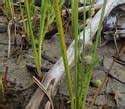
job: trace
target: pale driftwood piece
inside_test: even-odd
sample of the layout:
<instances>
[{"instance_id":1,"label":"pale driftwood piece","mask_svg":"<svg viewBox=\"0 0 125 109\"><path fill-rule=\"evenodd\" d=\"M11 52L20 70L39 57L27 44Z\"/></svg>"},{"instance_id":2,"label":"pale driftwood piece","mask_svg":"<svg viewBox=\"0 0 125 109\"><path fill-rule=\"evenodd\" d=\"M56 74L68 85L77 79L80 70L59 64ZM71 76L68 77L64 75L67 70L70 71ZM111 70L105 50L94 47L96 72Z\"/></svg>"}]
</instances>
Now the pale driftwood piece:
<instances>
[{"instance_id":1,"label":"pale driftwood piece","mask_svg":"<svg viewBox=\"0 0 125 109\"><path fill-rule=\"evenodd\" d=\"M104 0L95 0L96 3L103 3ZM84 4L84 0L80 0L78 1L82 4ZM86 2L88 5L90 1L88 0L86 0Z\"/></svg>"},{"instance_id":2,"label":"pale driftwood piece","mask_svg":"<svg viewBox=\"0 0 125 109\"><path fill-rule=\"evenodd\" d=\"M96 10L101 8L103 4L99 3L98 4L94 4L93 6L95 9ZM72 10L73 9L68 9L66 10L62 10L62 16L66 15L67 10L70 14ZM84 11L84 7L79 7L81 8L78 8L79 13L83 12ZM18 23L22 23L27 21L27 19L23 19L25 20L19 20ZM90 7L91 6L86 6L86 11L88 11ZM36 17L31 17L31 21L32 20ZM40 15L39 14L37 18L40 19Z\"/></svg>"},{"instance_id":3,"label":"pale driftwood piece","mask_svg":"<svg viewBox=\"0 0 125 109\"><path fill-rule=\"evenodd\" d=\"M94 4L93 6L95 10L99 9L104 5L101 3L97 3L99 4ZM62 15L64 16L68 10L69 13L71 13L72 9L68 9L66 10L62 10ZM79 9L78 7L78 12L80 13L84 11L84 7L80 7ZM87 12L90 8L90 6L86 6L86 10Z\"/></svg>"},{"instance_id":4,"label":"pale driftwood piece","mask_svg":"<svg viewBox=\"0 0 125 109\"><path fill-rule=\"evenodd\" d=\"M125 34L125 30L116 30L116 33L119 34ZM107 31L103 33L106 34L106 35L115 33L115 31Z\"/></svg>"},{"instance_id":5,"label":"pale driftwood piece","mask_svg":"<svg viewBox=\"0 0 125 109\"><path fill-rule=\"evenodd\" d=\"M65 71L62 58L60 58L48 73L44 78L42 81L42 83L49 93L50 91L53 96L56 94L56 87L59 82L61 78L64 74L64 70ZM38 88L30 100L26 107L26 109L39 109L40 104L42 101L44 94L40 89L41 88ZM125 3L125 0L112 0L108 1L108 2L106 6L104 17L105 17L110 13L113 8L120 4ZM97 14L96 14L92 20L92 30L91 37L93 37L97 31L98 30L98 26L101 14L101 10L99 10ZM69 47L67 51L68 61L70 67L72 67L74 59L74 40ZM85 40L85 44L87 45L90 39L90 31L89 24L86 28ZM80 38L81 36L80 40L82 40L83 33L80 33Z\"/></svg>"}]
</instances>

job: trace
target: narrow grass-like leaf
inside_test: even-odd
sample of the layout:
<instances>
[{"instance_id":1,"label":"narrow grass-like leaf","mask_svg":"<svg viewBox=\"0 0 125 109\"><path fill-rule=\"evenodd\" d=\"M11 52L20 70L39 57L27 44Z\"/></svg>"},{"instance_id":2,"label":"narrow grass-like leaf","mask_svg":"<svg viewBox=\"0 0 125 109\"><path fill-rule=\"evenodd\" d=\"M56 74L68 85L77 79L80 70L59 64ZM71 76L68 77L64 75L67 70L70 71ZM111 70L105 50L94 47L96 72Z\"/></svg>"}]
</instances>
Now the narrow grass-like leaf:
<instances>
[{"instance_id":1,"label":"narrow grass-like leaf","mask_svg":"<svg viewBox=\"0 0 125 109\"><path fill-rule=\"evenodd\" d=\"M45 25L45 20L46 16L47 6L48 0L42 0L41 5L41 11L40 9L41 13L40 26L40 31L39 42L38 55L39 61L39 65L41 65L41 59L42 49L42 45L45 33L44 27L45 27L44 23Z\"/></svg>"},{"instance_id":2,"label":"narrow grass-like leaf","mask_svg":"<svg viewBox=\"0 0 125 109\"><path fill-rule=\"evenodd\" d=\"M26 23L24 21L24 12L21 4L21 0L20 1L19 5L20 7L20 15L23 21L24 32L26 33L27 32Z\"/></svg>"},{"instance_id":3,"label":"narrow grass-like leaf","mask_svg":"<svg viewBox=\"0 0 125 109\"><path fill-rule=\"evenodd\" d=\"M13 19L15 17L13 3L12 5L13 1L14 0L4 0L4 6L5 12L4 10L5 13L4 14L9 18Z\"/></svg>"},{"instance_id":4,"label":"narrow grass-like leaf","mask_svg":"<svg viewBox=\"0 0 125 109\"><path fill-rule=\"evenodd\" d=\"M67 82L67 85L68 89L71 102L71 109L74 109L74 99L72 89L72 83L71 79L70 70L68 64L67 56L66 52L65 37L63 28L62 23L61 14L58 2L58 0L53 0L53 4L56 20L57 26L59 35L59 39L61 46L61 50L63 58L63 59L65 70Z\"/></svg>"},{"instance_id":5,"label":"narrow grass-like leaf","mask_svg":"<svg viewBox=\"0 0 125 109\"><path fill-rule=\"evenodd\" d=\"M79 54L79 50L78 35L78 0L72 0L72 24L73 32L73 36L75 39L75 53L74 57L75 65L74 80L74 86L75 100L75 109L79 108L78 107L78 103L79 105L78 101L79 103L78 96L78 85L79 81L77 80L79 80L78 67L79 63L78 62Z\"/></svg>"},{"instance_id":6,"label":"narrow grass-like leaf","mask_svg":"<svg viewBox=\"0 0 125 109\"><path fill-rule=\"evenodd\" d=\"M88 92L90 82L93 70L97 62L97 50L100 37L101 30L103 19L104 14L107 1L108 0L104 0L104 2L102 10L100 19L98 27L98 31L96 37L95 46L94 47L94 51L92 59L92 64L91 64L87 73L88 73L88 80L86 86L86 90L85 88L84 94L82 106L82 108L80 109L84 109L85 107L86 100Z\"/></svg>"},{"instance_id":7,"label":"narrow grass-like leaf","mask_svg":"<svg viewBox=\"0 0 125 109\"><path fill-rule=\"evenodd\" d=\"M80 81L81 83L79 90L78 94L79 92L79 101L80 103L78 104L81 104L82 98L83 89L85 84L84 79L85 76L86 78L85 73L85 69L84 71L85 67L84 57L85 55L85 35L86 21L86 0L84 0L84 5L83 18L83 37L82 48L82 52L81 57L82 61L81 65L82 63L82 73Z\"/></svg>"},{"instance_id":8,"label":"narrow grass-like leaf","mask_svg":"<svg viewBox=\"0 0 125 109\"><path fill-rule=\"evenodd\" d=\"M37 70L38 76L41 77L41 73L40 68L39 60L36 48L34 36L33 30L32 26L33 27L31 20L30 10L29 5L29 4L28 0L25 0L25 4L26 12L28 20L29 30L29 32L31 36L31 41L33 50L34 60L35 58L35 63Z\"/></svg>"},{"instance_id":9,"label":"narrow grass-like leaf","mask_svg":"<svg viewBox=\"0 0 125 109\"><path fill-rule=\"evenodd\" d=\"M0 103L2 103L4 99L5 95L4 97L5 91L2 78L2 73L0 71Z\"/></svg>"}]
</instances>

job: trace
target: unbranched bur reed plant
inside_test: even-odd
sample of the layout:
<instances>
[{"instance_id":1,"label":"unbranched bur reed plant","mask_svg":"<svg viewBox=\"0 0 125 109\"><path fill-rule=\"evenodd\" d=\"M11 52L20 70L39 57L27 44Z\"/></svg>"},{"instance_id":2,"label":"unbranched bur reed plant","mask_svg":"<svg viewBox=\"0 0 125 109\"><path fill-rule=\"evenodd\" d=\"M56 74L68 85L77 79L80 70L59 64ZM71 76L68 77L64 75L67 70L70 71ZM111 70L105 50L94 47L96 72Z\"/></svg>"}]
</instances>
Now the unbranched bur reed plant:
<instances>
[{"instance_id":1,"label":"unbranched bur reed plant","mask_svg":"<svg viewBox=\"0 0 125 109\"><path fill-rule=\"evenodd\" d=\"M37 74L40 78L41 76L41 62L42 46L45 34L48 30L49 26L53 23L55 17L52 9L52 1L50 0L42 0L40 10L40 24L39 35L38 43L38 47L37 49L36 44L34 32L34 25L35 25L33 21L33 17L34 19L37 15L35 3L36 3L36 0L24 0L24 7L21 3L23 2L20 0L18 2L18 3L20 10L20 18L22 19L23 23L24 32L27 34L27 39L31 41L32 49L33 47L33 52L35 63L37 70ZM5 12L4 13L9 19L10 20L16 20L15 17L14 7L13 0L4 0L4 8ZM60 6L62 7L64 3L64 0L61 0L60 2ZM38 28L39 26L39 25L37 26Z\"/></svg>"},{"instance_id":2,"label":"unbranched bur reed plant","mask_svg":"<svg viewBox=\"0 0 125 109\"><path fill-rule=\"evenodd\" d=\"M53 23L55 17L54 16L52 13L53 13L51 9L51 4L50 0L42 0L40 10L40 24L39 35L38 44L38 48L36 48L36 45L34 31L34 25L35 25L32 18L35 18L37 16L36 13L36 8L35 4L36 0L24 0L24 7L21 3L23 2L20 0L18 2L18 3L20 10L20 16L17 17L20 17L22 19L23 23L24 32L27 34L27 39L31 41L32 49L33 47L33 52L35 63L37 70L37 74L40 78L41 76L41 62L42 46L45 34L48 30L49 25L51 25L52 21ZM18 20L16 19L15 18L14 7L13 0L4 0L4 8L5 12L4 13L9 19L10 20ZM38 25L37 27L39 27Z\"/></svg>"},{"instance_id":3,"label":"unbranched bur reed plant","mask_svg":"<svg viewBox=\"0 0 125 109\"><path fill-rule=\"evenodd\" d=\"M74 78L71 78L71 74L70 69L68 65L68 61L66 51L65 39L64 30L63 25L62 27L62 22L60 8L58 4L58 0L53 0L53 6L55 14L56 20L59 36L60 45L62 53L65 70L67 83L67 87L69 92L69 95L71 103L71 109L85 109L86 101L89 88L90 81L92 76L92 73L98 61L97 54L97 49L99 41L100 35L103 19L104 14L107 0L104 0L104 4L102 10L100 21L98 27L98 31L96 35L96 40L94 44L93 45L93 52L92 54L88 53L88 56L85 55L85 36L86 18L86 0L84 0L83 23L84 26L83 31L82 51L81 57L82 61L82 70L79 69L80 60L79 62L80 56L80 55L79 51L80 47L78 27L78 2L80 1L76 0L72 0L71 4L72 8L72 21L73 35L75 42L75 50L74 61L75 65L74 72ZM90 35L91 37L91 32L92 26L91 21L93 14L94 9L93 6L94 2L93 0L89 0L90 6L89 16L90 22ZM86 59L89 65L89 66L87 70L85 70L86 66ZM72 86L72 82L74 79L74 83Z\"/></svg>"},{"instance_id":4,"label":"unbranched bur reed plant","mask_svg":"<svg viewBox=\"0 0 125 109\"><path fill-rule=\"evenodd\" d=\"M37 73L38 77L39 77L43 76L41 74L41 70L42 62L41 64L42 58L41 60L42 48L43 42L45 34L48 30L48 28L53 22L55 18L55 16L52 9L52 1L50 0L41 0L40 15L40 22L39 35L38 44L38 48L36 48L35 37L33 30L33 23L31 19L31 17L36 16L34 15L35 13L35 0L30 0L32 1L25 0L24 4L25 4L26 13L27 17L28 21L27 19L27 25L26 23L22 24L24 25L24 29L26 32L30 37L33 50L34 60L35 58L35 64L37 69ZM20 6L22 19L24 20L24 13L22 8L20 4ZM64 3L64 0L61 0L59 4L60 4L60 7L62 7Z\"/></svg>"},{"instance_id":5,"label":"unbranched bur reed plant","mask_svg":"<svg viewBox=\"0 0 125 109\"><path fill-rule=\"evenodd\" d=\"M86 7L85 9L86 4L86 0L84 0L83 22L84 27L83 28L83 32L82 51L81 57L82 61L82 68L80 67L82 70L79 69L80 59L80 55L79 51L81 43L79 43L79 39L78 22L78 0L72 0L71 4L72 8L72 19L73 35L75 42L75 47L74 45L75 50L74 61L75 65L74 74L74 78L71 78L71 73L70 69L68 65L68 61L66 51L65 38L64 29L62 25L62 22L60 8L64 2L64 0L61 0L61 5L59 5L59 1L57 0L42 0L41 4L40 13L40 23L38 48L36 47L34 31L33 30L33 23L31 19L31 17L33 17L35 13L34 2L36 0L25 0L24 5L25 3L25 7L27 19L27 24L24 23L25 32L28 34L30 39L31 39L31 43L32 45L34 58L38 76L41 77L41 71L40 69L42 64L41 63L42 46L45 34L48 29L48 27L53 21L55 16L57 25L59 35L60 47L62 54L65 69L67 84L68 90L71 103L71 109L85 109L87 94L88 94L89 86L92 75L93 70L96 65L98 61L97 56L97 50L100 34L102 25L103 17L107 0L104 0L104 4L102 10L101 16L98 28L98 31L96 35L96 40L93 46L93 54L88 53L88 56L85 55L85 36L86 16ZM90 21L90 35L91 33L91 21L93 14L92 10L93 11L94 10L93 5L93 0L89 0L90 4L91 4L89 17ZM13 15L13 9L11 6L12 1L10 0L5 0L5 6L11 10L9 13L12 15ZM21 14L23 21L24 19L24 11L20 5ZM89 59L89 66L86 72L86 69L85 71L86 65L86 60L88 61ZM72 86L72 82L74 79L74 83Z\"/></svg>"},{"instance_id":6,"label":"unbranched bur reed plant","mask_svg":"<svg viewBox=\"0 0 125 109\"><path fill-rule=\"evenodd\" d=\"M33 8L31 11L30 6L30 2L28 0L25 0L24 4L25 2L26 13L28 21L29 35L30 37L33 50L34 60L35 58L35 64L37 69L37 73L40 78L41 76L41 62L42 46L45 34L48 29L48 27L52 22L54 18L52 15L52 12L50 6L51 8L51 2L48 0L42 0L41 4L40 13L40 25L39 34L38 45L38 49L36 48L35 37L33 30L33 24L31 19L32 15Z\"/></svg>"}]
</instances>

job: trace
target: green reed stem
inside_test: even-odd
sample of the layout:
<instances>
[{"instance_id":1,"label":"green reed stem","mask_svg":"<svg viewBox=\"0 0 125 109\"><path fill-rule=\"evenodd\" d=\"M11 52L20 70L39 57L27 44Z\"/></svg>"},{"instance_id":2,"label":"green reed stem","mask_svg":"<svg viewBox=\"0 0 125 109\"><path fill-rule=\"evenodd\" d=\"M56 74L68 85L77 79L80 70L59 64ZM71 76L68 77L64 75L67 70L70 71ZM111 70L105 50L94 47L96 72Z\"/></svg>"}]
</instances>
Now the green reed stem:
<instances>
[{"instance_id":1,"label":"green reed stem","mask_svg":"<svg viewBox=\"0 0 125 109\"><path fill-rule=\"evenodd\" d=\"M53 0L53 4L56 20L57 26L59 35L59 39L61 47L61 48L63 59L65 70L67 81L67 85L68 89L71 102L71 109L74 109L74 101L72 89L72 83L71 79L70 70L68 65L68 61L66 52L65 37L63 28L62 23L61 14L60 9L58 4L58 0Z\"/></svg>"},{"instance_id":2,"label":"green reed stem","mask_svg":"<svg viewBox=\"0 0 125 109\"><path fill-rule=\"evenodd\" d=\"M4 103L3 102L5 98L5 89L3 81L3 76L1 71L0 74L0 103Z\"/></svg>"},{"instance_id":3,"label":"green reed stem","mask_svg":"<svg viewBox=\"0 0 125 109\"><path fill-rule=\"evenodd\" d=\"M32 26L33 27L32 25L30 11L29 4L28 0L25 0L26 13L27 15L28 20L29 30L31 37L32 49L33 47L33 53L34 57L37 70L38 76L41 77L41 73L40 75L41 72L40 69L39 59L37 53L35 42L33 30Z\"/></svg>"},{"instance_id":4,"label":"green reed stem","mask_svg":"<svg viewBox=\"0 0 125 109\"><path fill-rule=\"evenodd\" d=\"M96 42L95 43L93 57L92 56L93 60L92 58L92 64L91 64L87 73L88 73L88 79L87 84L84 95L83 99L82 108L80 109L85 109L85 105L88 93L89 87L90 82L93 70L97 62L97 50L100 37L101 29L104 16L106 4L107 2L107 0L104 0L104 2L102 10L100 19L98 27L98 31L96 37Z\"/></svg>"},{"instance_id":5,"label":"green reed stem","mask_svg":"<svg viewBox=\"0 0 125 109\"><path fill-rule=\"evenodd\" d=\"M86 21L86 0L84 0L84 5L83 18L83 36L82 49L82 56L81 54L82 62L82 74L81 78L82 76L81 81L80 79L81 84L79 92L79 101L81 105L82 96L83 90L85 83L84 83L85 69L84 71L85 67L84 57L85 55L85 35Z\"/></svg>"},{"instance_id":6,"label":"green reed stem","mask_svg":"<svg viewBox=\"0 0 125 109\"><path fill-rule=\"evenodd\" d=\"M42 45L45 33L44 30L45 25L43 24L45 24L45 20L46 16L47 6L48 0L42 0L41 9L41 13L40 26L40 32L39 41L38 54L39 61L39 65L41 65L41 59L42 49Z\"/></svg>"},{"instance_id":7,"label":"green reed stem","mask_svg":"<svg viewBox=\"0 0 125 109\"><path fill-rule=\"evenodd\" d=\"M94 70L96 63L97 65L98 60L97 62L97 58L94 58L91 65L90 66L88 70L89 71L85 73L87 73L86 79L87 77L87 81L84 93L83 101L81 105L81 109L85 109L86 101L88 93L90 81L92 76L93 68Z\"/></svg>"},{"instance_id":8,"label":"green reed stem","mask_svg":"<svg viewBox=\"0 0 125 109\"><path fill-rule=\"evenodd\" d=\"M79 45L78 40L78 0L72 0L72 22L73 32L73 36L75 39L75 53L74 57L75 65L74 80L74 86L75 100L75 109L79 108L78 107L78 100L79 102L78 97L78 84L79 80L78 82L79 78L78 74L79 76L78 72L79 74L78 69L78 64L79 66L78 62L79 54L79 50L78 45L79 47L78 43Z\"/></svg>"},{"instance_id":9,"label":"green reed stem","mask_svg":"<svg viewBox=\"0 0 125 109\"><path fill-rule=\"evenodd\" d=\"M6 12L7 17L15 18L14 17L14 8L12 2L13 4L13 0L4 0Z\"/></svg>"},{"instance_id":10,"label":"green reed stem","mask_svg":"<svg viewBox=\"0 0 125 109\"><path fill-rule=\"evenodd\" d=\"M25 33L27 32L26 23L24 21L24 13L23 9L21 5L21 0L20 0L20 4L19 2L20 8L20 14L23 21L23 25Z\"/></svg>"},{"instance_id":11,"label":"green reed stem","mask_svg":"<svg viewBox=\"0 0 125 109\"><path fill-rule=\"evenodd\" d=\"M102 25L104 17L103 18L104 15L106 6L107 0L104 0L103 8L102 9L101 16L98 28L98 31L96 36L96 40L95 44L93 57L96 57L98 45L100 37L100 34L102 29Z\"/></svg>"}]
</instances>

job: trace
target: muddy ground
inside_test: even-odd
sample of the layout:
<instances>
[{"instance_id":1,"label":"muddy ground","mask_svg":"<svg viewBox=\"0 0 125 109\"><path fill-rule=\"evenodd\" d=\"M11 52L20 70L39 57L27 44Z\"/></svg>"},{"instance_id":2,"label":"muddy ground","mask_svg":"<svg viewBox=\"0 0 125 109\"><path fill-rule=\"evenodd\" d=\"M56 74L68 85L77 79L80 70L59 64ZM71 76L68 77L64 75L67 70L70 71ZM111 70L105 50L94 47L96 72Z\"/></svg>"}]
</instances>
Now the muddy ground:
<instances>
[{"instance_id":1,"label":"muddy ground","mask_svg":"<svg viewBox=\"0 0 125 109\"><path fill-rule=\"evenodd\" d=\"M2 29L0 35L0 73L1 71L3 73L3 77L6 77L7 86L6 87L5 99L4 99L2 104L0 104L0 109L24 109L26 105L35 91L37 87L33 82L32 77L34 69L30 69L29 66L34 64L31 46L28 46L28 48L24 49L21 48L22 38L19 37L21 36L16 36L17 43L16 47L14 41L15 37L13 32L12 30L11 39L11 53L9 59L8 56L8 42L7 25L2 21L4 20L0 20L0 29ZM120 61L121 62L114 62L113 66L108 76L108 80L105 84L101 91L98 95L94 104L94 105L93 109L125 109L125 63ZM99 79L103 80L111 65L114 57L116 56L116 48L113 40L109 41L105 39L104 40L100 42L103 43L107 41L103 46L99 46L98 50L98 54L100 61L93 72L92 81ZM59 34L55 34L52 38L44 40L43 49L42 61L43 65L42 71L43 73L47 73L49 69L50 69L59 58L61 55L59 48L59 45L57 35ZM59 84L57 93L53 100L53 101L55 105L55 109L69 109L68 96L66 85L65 75L60 82ZM95 93L97 89L96 87L92 86L90 86L90 88L87 100L87 104L86 109L90 104ZM123 47L123 51L120 55L120 59L125 60L125 52L124 47L125 41L123 40L118 40L117 42L119 49L121 45L122 42ZM71 32L67 33L66 38L67 46L67 48L72 41L73 39L69 36L71 36ZM0 19L4 18L0 15Z\"/></svg>"}]
</instances>

